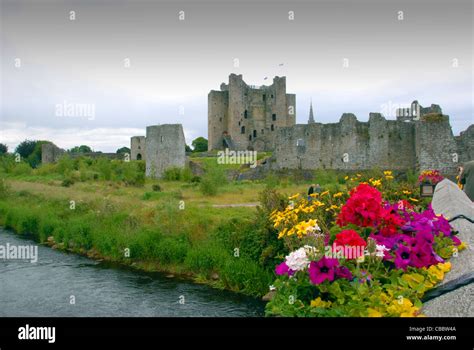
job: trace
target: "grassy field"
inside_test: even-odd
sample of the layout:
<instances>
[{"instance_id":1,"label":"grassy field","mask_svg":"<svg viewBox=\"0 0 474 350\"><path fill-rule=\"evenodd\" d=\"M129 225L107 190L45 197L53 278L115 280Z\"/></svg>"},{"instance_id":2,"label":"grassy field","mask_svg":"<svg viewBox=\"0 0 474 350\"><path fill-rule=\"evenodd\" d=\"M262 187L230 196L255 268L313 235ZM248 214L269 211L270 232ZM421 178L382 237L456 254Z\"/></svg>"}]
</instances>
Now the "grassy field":
<instances>
[{"instance_id":1,"label":"grassy field","mask_svg":"<svg viewBox=\"0 0 474 350\"><path fill-rule=\"evenodd\" d=\"M344 174L331 171L319 171L314 173L315 181L297 181L294 176L270 176L260 181L228 182L218 168L213 168L212 161L206 158L206 174L197 179L186 171L171 172L168 177L176 180L150 180L143 177L143 163L84 159L62 159L56 164L48 164L32 170L28 165L0 157L0 225L23 235L28 235L42 243L99 259L104 259L146 270L184 275L201 283L254 296L261 296L266 293L274 275L274 265L282 258L283 247L268 219L269 212L286 201L288 196L298 192L305 193L310 183L315 182L332 191L345 190ZM262 206L256 206L262 200Z\"/></svg>"}]
</instances>

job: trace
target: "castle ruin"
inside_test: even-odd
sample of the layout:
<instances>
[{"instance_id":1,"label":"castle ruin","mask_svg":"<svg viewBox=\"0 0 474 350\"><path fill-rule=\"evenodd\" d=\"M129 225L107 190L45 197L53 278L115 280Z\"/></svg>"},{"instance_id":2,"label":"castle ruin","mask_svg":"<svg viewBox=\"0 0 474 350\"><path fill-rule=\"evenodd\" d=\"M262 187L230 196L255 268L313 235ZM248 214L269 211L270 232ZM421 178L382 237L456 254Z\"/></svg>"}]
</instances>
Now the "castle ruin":
<instances>
[{"instance_id":1,"label":"castle ruin","mask_svg":"<svg viewBox=\"0 0 474 350\"><path fill-rule=\"evenodd\" d=\"M221 150L226 148L240 150L272 151L275 147L276 135L281 128L294 126L296 117L295 94L286 94L286 77L274 77L272 86L258 86L247 85L243 80L242 75L230 74L228 84L222 83L219 91L213 90L208 93L208 150Z\"/></svg>"},{"instance_id":2,"label":"castle ruin","mask_svg":"<svg viewBox=\"0 0 474 350\"><path fill-rule=\"evenodd\" d=\"M131 139L130 156L131 160L141 160L145 159L146 155L146 140L145 136L133 136Z\"/></svg>"},{"instance_id":3,"label":"castle ruin","mask_svg":"<svg viewBox=\"0 0 474 350\"><path fill-rule=\"evenodd\" d=\"M222 149L273 151L272 169L319 169L362 170L376 167L399 170L415 170L436 169L449 173L454 173L457 166L466 161L474 159L474 129L472 125L458 136L453 135L448 116L443 114L440 106L433 104L429 107L422 107L416 100L407 108L400 108L396 110L397 120L386 120L381 113L370 113L368 122L359 122L353 113L344 113L338 123L330 123L324 124L315 122L311 103L308 124L295 125L295 94L286 94L286 77L275 77L271 86L254 87L246 84L240 75L230 74L228 85L222 83L220 91L211 91L208 96L208 120L209 150Z\"/></svg>"},{"instance_id":4,"label":"castle ruin","mask_svg":"<svg viewBox=\"0 0 474 350\"><path fill-rule=\"evenodd\" d=\"M344 113L338 123L312 123L281 129L278 135L274 152L276 167L282 169L318 169L363 170L377 167L386 169L403 170L414 169L418 170L437 169L446 173L455 173L457 167L461 163L472 159L474 149L472 134L474 130L472 126L458 137L454 137L449 121L449 116L443 115L439 105L423 108L415 101L412 105L417 105L418 115L402 110L397 110L397 120L387 120L379 113L370 113L368 122L359 122L354 114Z\"/></svg>"},{"instance_id":5,"label":"castle ruin","mask_svg":"<svg viewBox=\"0 0 474 350\"><path fill-rule=\"evenodd\" d=\"M185 147L185 139L183 129L181 124L164 124L160 125L148 126L146 129L145 148L146 170L146 176L157 178L161 178L165 170L172 167L184 168L186 162Z\"/></svg>"}]
</instances>

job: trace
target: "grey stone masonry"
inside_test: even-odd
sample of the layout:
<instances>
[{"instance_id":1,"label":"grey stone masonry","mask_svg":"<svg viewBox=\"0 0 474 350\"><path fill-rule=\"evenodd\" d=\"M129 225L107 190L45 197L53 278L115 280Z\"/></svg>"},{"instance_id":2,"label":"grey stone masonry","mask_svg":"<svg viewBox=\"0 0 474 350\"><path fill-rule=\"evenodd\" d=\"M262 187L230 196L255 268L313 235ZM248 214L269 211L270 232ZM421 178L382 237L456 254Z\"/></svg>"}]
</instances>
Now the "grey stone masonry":
<instances>
[{"instance_id":1,"label":"grey stone masonry","mask_svg":"<svg viewBox=\"0 0 474 350\"><path fill-rule=\"evenodd\" d=\"M42 153L41 154L42 158L41 162L44 164L57 162L60 157L66 152L62 149L56 146L55 144L51 143L46 143L41 145L42 149Z\"/></svg>"},{"instance_id":2,"label":"grey stone masonry","mask_svg":"<svg viewBox=\"0 0 474 350\"><path fill-rule=\"evenodd\" d=\"M320 123L300 124L280 129L274 141L275 147L274 152L276 169L317 169L362 170L377 168L397 170L422 170L435 169L447 174L454 174L457 167L474 156L474 127L470 127L457 138L453 135L448 116L431 111L441 112L441 108L435 104L433 107L421 109L421 116L409 120L400 118L393 120L387 120L379 113L370 113L368 122L359 122L353 113L344 113L338 123L332 123L324 124Z\"/></svg>"},{"instance_id":3,"label":"grey stone masonry","mask_svg":"<svg viewBox=\"0 0 474 350\"><path fill-rule=\"evenodd\" d=\"M242 150L270 151L274 149L275 139L280 128L287 127L295 125L296 115L296 95L286 93L286 77L274 77L272 85L254 86L246 84L241 75L230 74L228 84L221 84L220 91L213 90L208 93L208 144L209 150L219 150L227 148Z\"/></svg>"},{"instance_id":4,"label":"grey stone masonry","mask_svg":"<svg viewBox=\"0 0 474 350\"><path fill-rule=\"evenodd\" d=\"M130 151L131 149L131 154L130 156L131 160L142 160L146 159L146 145L145 136L135 136L131 138L131 144Z\"/></svg>"},{"instance_id":5,"label":"grey stone masonry","mask_svg":"<svg viewBox=\"0 0 474 350\"><path fill-rule=\"evenodd\" d=\"M429 301L425 303L422 310L427 316L438 317L474 317L474 286L472 283L463 287L454 290ZM432 202L432 206L437 215L441 214L449 219L453 218L458 215L462 214L470 218L474 218L474 205L462 190L455 184L449 180L445 179L436 186ZM452 270L446 274L441 286L458 278L474 271L474 224L464 219L460 218L451 222L453 229L459 232L458 236L460 240L466 243L468 248L460 252L451 258Z\"/></svg>"},{"instance_id":6,"label":"grey stone masonry","mask_svg":"<svg viewBox=\"0 0 474 350\"><path fill-rule=\"evenodd\" d=\"M148 126L146 129L146 176L150 177L161 178L165 170L171 167L175 167L184 168L186 159L185 152L185 139L183 129L181 124L162 124L164 125Z\"/></svg>"}]
</instances>

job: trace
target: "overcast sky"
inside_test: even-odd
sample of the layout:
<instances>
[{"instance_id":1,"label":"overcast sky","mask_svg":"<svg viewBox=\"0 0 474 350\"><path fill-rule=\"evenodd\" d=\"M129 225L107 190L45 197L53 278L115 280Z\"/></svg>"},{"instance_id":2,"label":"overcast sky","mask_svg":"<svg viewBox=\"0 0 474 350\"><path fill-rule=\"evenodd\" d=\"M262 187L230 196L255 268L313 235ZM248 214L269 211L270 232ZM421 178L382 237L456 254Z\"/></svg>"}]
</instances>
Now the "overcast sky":
<instances>
[{"instance_id":1,"label":"overcast sky","mask_svg":"<svg viewBox=\"0 0 474 350\"><path fill-rule=\"evenodd\" d=\"M182 122L188 144L197 136L207 136L207 93L227 80L230 73L242 74L248 85L270 84L274 75L287 75L287 92L296 94L297 123L307 123L309 103L312 97L316 122L337 122L343 112L354 112L361 121L367 120L369 112L384 112L389 120L396 117L385 113L399 104L408 104L416 98L422 106L438 103L450 117L455 135L473 123L473 9L471 0L425 0L391 1L385 0L261 1L139 1L107 0L87 1L1 0L1 77L0 142L7 143L11 150L24 139L47 139L66 149L84 143L102 151L113 151L129 143L130 136L145 134L146 125ZM72 116L60 111L64 107L72 109ZM180 11L184 11L184 20L180 20ZM342 67L345 59L349 67ZM240 66L234 66L236 58Z\"/></svg>"}]
</instances>

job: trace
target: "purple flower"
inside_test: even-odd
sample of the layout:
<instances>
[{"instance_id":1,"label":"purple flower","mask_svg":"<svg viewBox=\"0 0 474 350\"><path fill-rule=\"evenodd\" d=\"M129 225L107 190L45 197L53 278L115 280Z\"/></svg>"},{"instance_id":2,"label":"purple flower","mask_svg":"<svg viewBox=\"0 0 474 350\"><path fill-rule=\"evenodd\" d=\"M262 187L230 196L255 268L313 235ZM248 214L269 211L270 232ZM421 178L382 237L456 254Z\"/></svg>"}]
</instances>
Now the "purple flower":
<instances>
[{"instance_id":1,"label":"purple flower","mask_svg":"<svg viewBox=\"0 0 474 350\"><path fill-rule=\"evenodd\" d=\"M457 237L453 235L452 237L451 235L451 239L453 240L454 245L458 246L459 244L460 246L461 242Z\"/></svg>"},{"instance_id":2,"label":"purple flower","mask_svg":"<svg viewBox=\"0 0 474 350\"><path fill-rule=\"evenodd\" d=\"M394 262L397 269L401 269L406 270L407 266L410 264L411 256L410 248L407 247L403 245L400 245L396 251L396 255L395 260Z\"/></svg>"},{"instance_id":3,"label":"purple flower","mask_svg":"<svg viewBox=\"0 0 474 350\"><path fill-rule=\"evenodd\" d=\"M352 274L348 268L344 266L341 266L336 269L336 277L339 278L344 278L350 280L352 280L353 277Z\"/></svg>"},{"instance_id":4,"label":"purple flower","mask_svg":"<svg viewBox=\"0 0 474 350\"><path fill-rule=\"evenodd\" d=\"M416 267L416 268L420 268L431 265L433 250L431 246L427 244L417 244L412 250L410 258L410 265Z\"/></svg>"},{"instance_id":5,"label":"purple flower","mask_svg":"<svg viewBox=\"0 0 474 350\"><path fill-rule=\"evenodd\" d=\"M367 271L363 270L361 270L360 273L362 278L359 279L359 283L363 283L370 282L372 278L372 277Z\"/></svg>"},{"instance_id":6,"label":"purple flower","mask_svg":"<svg viewBox=\"0 0 474 350\"><path fill-rule=\"evenodd\" d=\"M286 263L287 262L283 262L277 266L275 270L275 273L278 275L288 275L290 276L294 274L294 271L290 269Z\"/></svg>"},{"instance_id":7,"label":"purple flower","mask_svg":"<svg viewBox=\"0 0 474 350\"><path fill-rule=\"evenodd\" d=\"M318 285L324 282L325 280L332 281L335 279L336 269L339 265L339 263L337 259L323 257L317 262L311 261L309 269L309 275L311 283Z\"/></svg>"},{"instance_id":8,"label":"purple flower","mask_svg":"<svg viewBox=\"0 0 474 350\"><path fill-rule=\"evenodd\" d=\"M436 253L433 249L432 251L432 260L431 264L433 264L444 263L444 259L443 259L437 254Z\"/></svg>"},{"instance_id":9,"label":"purple flower","mask_svg":"<svg viewBox=\"0 0 474 350\"><path fill-rule=\"evenodd\" d=\"M431 246L432 246L434 241L434 237L432 233L424 232L418 232L415 237L416 243L417 244L427 244Z\"/></svg>"}]
</instances>

